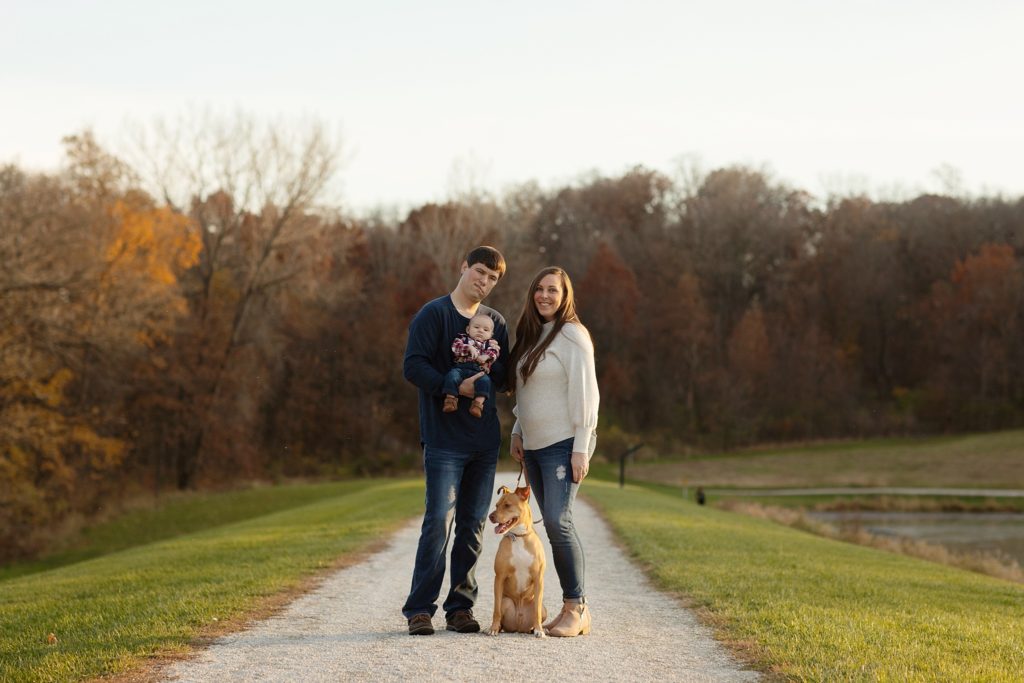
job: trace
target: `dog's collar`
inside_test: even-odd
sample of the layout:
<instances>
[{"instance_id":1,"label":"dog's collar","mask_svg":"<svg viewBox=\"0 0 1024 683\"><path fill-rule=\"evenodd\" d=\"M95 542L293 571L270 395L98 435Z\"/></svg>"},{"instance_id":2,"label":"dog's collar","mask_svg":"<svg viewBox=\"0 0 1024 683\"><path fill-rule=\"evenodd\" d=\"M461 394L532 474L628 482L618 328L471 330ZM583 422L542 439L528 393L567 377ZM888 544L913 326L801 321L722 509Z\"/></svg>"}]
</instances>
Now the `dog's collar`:
<instances>
[{"instance_id":1,"label":"dog's collar","mask_svg":"<svg viewBox=\"0 0 1024 683\"><path fill-rule=\"evenodd\" d=\"M526 536L531 532L528 529L527 533L521 534L516 534L511 531L505 533L505 537L510 539L510 541L514 543L518 538L522 538Z\"/></svg>"}]
</instances>

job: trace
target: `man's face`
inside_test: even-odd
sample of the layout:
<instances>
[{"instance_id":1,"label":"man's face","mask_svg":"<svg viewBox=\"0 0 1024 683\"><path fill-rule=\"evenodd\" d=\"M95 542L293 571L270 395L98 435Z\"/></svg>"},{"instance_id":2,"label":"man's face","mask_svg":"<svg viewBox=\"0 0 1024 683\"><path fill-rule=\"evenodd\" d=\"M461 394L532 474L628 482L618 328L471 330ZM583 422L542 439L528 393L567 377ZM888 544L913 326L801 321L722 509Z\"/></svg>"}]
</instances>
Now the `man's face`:
<instances>
[{"instance_id":1,"label":"man's face","mask_svg":"<svg viewBox=\"0 0 1024 683\"><path fill-rule=\"evenodd\" d=\"M464 296L475 302L483 301L489 294L500 278L498 271L493 270L480 263L476 263L470 266L464 261L462 265L462 273L458 287Z\"/></svg>"},{"instance_id":2,"label":"man's face","mask_svg":"<svg viewBox=\"0 0 1024 683\"><path fill-rule=\"evenodd\" d=\"M467 329L467 333L472 339L482 342L491 339L493 332L493 322L489 316L476 316L471 320Z\"/></svg>"}]
</instances>

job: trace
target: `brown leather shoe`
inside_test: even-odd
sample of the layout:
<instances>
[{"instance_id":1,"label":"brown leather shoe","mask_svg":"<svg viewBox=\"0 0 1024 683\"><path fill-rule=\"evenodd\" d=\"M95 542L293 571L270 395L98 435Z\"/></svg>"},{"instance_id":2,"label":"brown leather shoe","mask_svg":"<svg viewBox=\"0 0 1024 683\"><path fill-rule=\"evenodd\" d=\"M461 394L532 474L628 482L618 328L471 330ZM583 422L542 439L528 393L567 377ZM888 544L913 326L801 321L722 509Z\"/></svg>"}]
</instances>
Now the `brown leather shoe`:
<instances>
[{"instance_id":1,"label":"brown leather shoe","mask_svg":"<svg viewBox=\"0 0 1024 683\"><path fill-rule=\"evenodd\" d=\"M462 633L475 633L480 631L480 625L474 618L471 610L458 610L450 615L446 616L447 630Z\"/></svg>"},{"instance_id":2,"label":"brown leather shoe","mask_svg":"<svg viewBox=\"0 0 1024 683\"><path fill-rule=\"evenodd\" d=\"M431 616L426 613L423 613L414 615L408 619L408 625L409 635L431 635L435 633L432 624Z\"/></svg>"},{"instance_id":3,"label":"brown leather shoe","mask_svg":"<svg viewBox=\"0 0 1024 683\"><path fill-rule=\"evenodd\" d=\"M469 413L475 417L480 418L482 417L483 403L475 401L471 403L469 409Z\"/></svg>"},{"instance_id":4,"label":"brown leather shoe","mask_svg":"<svg viewBox=\"0 0 1024 683\"><path fill-rule=\"evenodd\" d=\"M458 405L458 397L451 395L446 395L444 400L443 411L444 413L448 413L457 411Z\"/></svg>"},{"instance_id":5,"label":"brown leather shoe","mask_svg":"<svg viewBox=\"0 0 1024 683\"><path fill-rule=\"evenodd\" d=\"M580 635L588 635L591 630L591 619L589 607L586 603L569 603L569 608L564 617L547 632L549 636L558 637L574 637Z\"/></svg>"}]
</instances>

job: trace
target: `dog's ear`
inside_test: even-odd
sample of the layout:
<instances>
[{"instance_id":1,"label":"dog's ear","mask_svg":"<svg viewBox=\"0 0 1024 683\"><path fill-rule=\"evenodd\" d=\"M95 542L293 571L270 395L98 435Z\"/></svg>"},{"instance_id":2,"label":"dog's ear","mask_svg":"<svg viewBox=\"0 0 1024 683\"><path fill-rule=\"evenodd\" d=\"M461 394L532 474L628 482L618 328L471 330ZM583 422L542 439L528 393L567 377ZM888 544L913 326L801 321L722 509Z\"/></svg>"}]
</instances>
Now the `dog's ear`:
<instances>
[{"instance_id":1,"label":"dog's ear","mask_svg":"<svg viewBox=\"0 0 1024 683\"><path fill-rule=\"evenodd\" d=\"M524 501L528 499L530 495L530 486L522 487L516 489L517 495Z\"/></svg>"},{"instance_id":2,"label":"dog's ear","mask_svg":"<svg viewBox=\"0 0 1024 683\"><path fill-rule=\"evenodd\" d=\"M511 492L509 488L508 487L503 485L498 488L497 493L499 495L505 495Z\"/></svg>"}]
</instances>

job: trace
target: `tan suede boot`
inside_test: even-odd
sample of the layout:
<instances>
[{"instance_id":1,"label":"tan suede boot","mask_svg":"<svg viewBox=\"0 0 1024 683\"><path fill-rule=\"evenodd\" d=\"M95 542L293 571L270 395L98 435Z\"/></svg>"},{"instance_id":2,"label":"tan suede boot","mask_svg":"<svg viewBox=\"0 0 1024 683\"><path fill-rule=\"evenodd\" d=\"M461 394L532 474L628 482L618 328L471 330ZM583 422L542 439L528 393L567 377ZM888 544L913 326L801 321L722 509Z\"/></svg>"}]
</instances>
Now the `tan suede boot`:
<instances>
[{"instance_id":1,"label":"tan suede boot","mask_svg":"<svg viewBox=\"0 0 1024 683\"><path fill-rule=\"evenodd\" d=\"M543 629L546 633L551 628L557 625L576 603L564 602L562 608L558 614L550 621L546 624L543 625Z\"/></svg>"},{"instance_id":2,"label":"tan suede boot","mask_svg":"<svg viewBox=\"0 0 1024 683\"><path fill-rule=\"evenodd\" d=\"M578 635L588 635L591 630L591 617L589 607L586 603L567 603L563 609L564 617L548 631L548 636L559 637L574 637Z\"/></svg>"}]
</instances>

